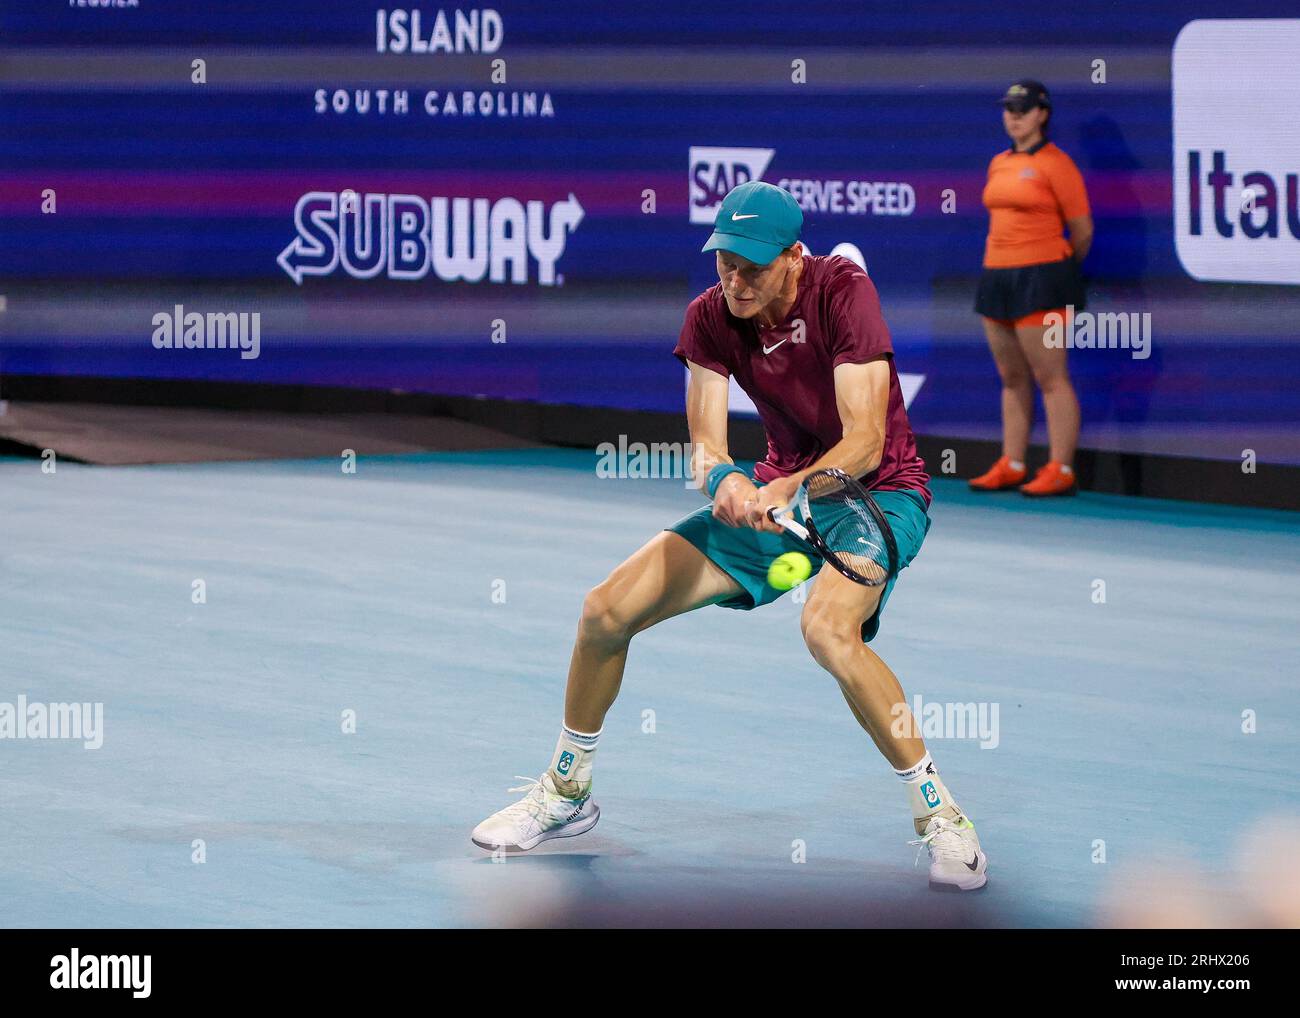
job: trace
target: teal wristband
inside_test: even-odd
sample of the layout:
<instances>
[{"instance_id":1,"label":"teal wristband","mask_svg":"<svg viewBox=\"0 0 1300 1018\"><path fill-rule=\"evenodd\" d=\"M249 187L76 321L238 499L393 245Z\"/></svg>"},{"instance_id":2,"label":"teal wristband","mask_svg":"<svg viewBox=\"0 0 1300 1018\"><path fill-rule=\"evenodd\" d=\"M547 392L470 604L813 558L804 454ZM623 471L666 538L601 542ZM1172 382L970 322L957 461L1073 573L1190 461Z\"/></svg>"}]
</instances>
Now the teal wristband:
<instances>
[{"instance_id":1,"label":"teal wristband","mask_svg":"<svg viewBox=\"0 0 1300 1018\"><path fill-rule=\"evenodd\" d=\"M710 499L715 498L717 489L724 478L733 473L745 474L743 470L734 464L720 463L713 467L707 476L706 483L706 491Z\"/></svg>"}]
</instances>

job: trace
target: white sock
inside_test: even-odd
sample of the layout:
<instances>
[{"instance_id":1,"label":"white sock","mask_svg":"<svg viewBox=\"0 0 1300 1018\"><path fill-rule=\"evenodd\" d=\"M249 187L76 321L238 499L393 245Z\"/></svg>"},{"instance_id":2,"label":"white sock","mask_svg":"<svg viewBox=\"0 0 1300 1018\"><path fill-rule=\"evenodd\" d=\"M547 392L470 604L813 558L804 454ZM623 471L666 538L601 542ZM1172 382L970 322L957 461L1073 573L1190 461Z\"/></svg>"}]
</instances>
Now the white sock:
<instances>
[{"instance_id":1,"label":"white sock","mask_svg":"<svg viewBox=\"0 0 1300 1018\"><path fill-rule=\"evenodd\" d=\"M902 781L909 783L919 779L920 775L924 772L927 766L933 767L933 762L930 754L927 752L915 766L902 770L895 769L895 772Z\"/></svg>"},{"instance_id":2,"label":"white sock","mask_svg":"<svg viewBox=\"0 0 1300 1018\"><path fill-rule=\"evenodd\" d=\"M1011 469L1018 472L1025 470L1025 465L1024 461L1010 460L1007 462Z\"/></svg>"},{"instance_id":3,"label":"white sock","mask_svg":"<svg viewBox=\"0 0 1300 1018\"><path fill-rule=\"evenodd\" d=\"M558 788L563 792L589 790L591 782L592 762L601 731L592 734L579 732L563 725L553 756L550 769Z\"/></svg>"},{"instance_id":4,"label":"white sock","mask_svg":"<svg viewBox=\"0 0 1300 1018\"><path fill-rule=\"evenodd\" d=\"M928 751L924 756L917 764L903 770L895 769L895 772L908 788L909 800L912 809L916 834L923 834L926 824L936 813L957 821L964 816L941 779Z\"/></svg>"}]
</instances>

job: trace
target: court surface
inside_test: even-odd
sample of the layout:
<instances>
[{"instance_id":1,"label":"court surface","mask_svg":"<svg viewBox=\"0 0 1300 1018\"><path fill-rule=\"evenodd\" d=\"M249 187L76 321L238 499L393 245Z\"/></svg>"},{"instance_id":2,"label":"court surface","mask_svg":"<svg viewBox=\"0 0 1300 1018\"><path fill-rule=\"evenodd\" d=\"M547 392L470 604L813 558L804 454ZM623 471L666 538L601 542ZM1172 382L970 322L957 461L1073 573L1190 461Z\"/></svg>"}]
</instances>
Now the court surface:
<instances>
[{"instance_id":1,"label":"court surface","mask_svg":"<svg viewBox=\"0 0 1300 1018\"><path fill-rule=\"evenodd\" d=\"M970 494L956 481L937 481L932 533L892 597L876 648L913 698L999 708L995 749L969 737L928 740L952 792L975 820L991 864L987 891L962 898L928 892L901 786L802 645L792 598L752 613L710 607L639 636L595 762L602 821L590 834L496 862L468 842L473 824L514 799L512 775L540 775L557 738L569 650L583 593L644 540L702 502L679 481L597 478L593 451L530 450L363 458L351 476L334 460L111 468L0 459L0 703L103 702L103 746L37 738L0 740L0 923L9 926L491 926L517 923L620 922L1084 925L1195 893L1200 916L1229 915L1261 874L1242 845L1297 814L1300 731L1295 683L1299 537L1294 514L1092 495L1052 502ZM207 603L193 603L194 581L204 581ZM343 733L344 711L355 711L356 733Z\"/></svg>"}]
</instances>

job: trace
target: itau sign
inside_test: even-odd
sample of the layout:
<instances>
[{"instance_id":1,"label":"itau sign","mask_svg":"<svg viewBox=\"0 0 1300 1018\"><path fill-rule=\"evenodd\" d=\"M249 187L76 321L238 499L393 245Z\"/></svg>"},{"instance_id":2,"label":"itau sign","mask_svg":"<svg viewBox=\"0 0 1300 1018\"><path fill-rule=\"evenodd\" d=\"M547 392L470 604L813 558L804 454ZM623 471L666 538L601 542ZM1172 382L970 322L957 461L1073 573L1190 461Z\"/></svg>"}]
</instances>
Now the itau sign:
<instances>
[{"instance_id":1,"label":"itau sign","mask_svg":"<svg viewBox=\"0 0 1300 1018\"><path fill-rule=\"evenodd\" d=\"M1172 61L1174 199L1176 250L1184 269L1197 280L1300 285L1300 129L1300 19L1214 20L1190 21L1175 39Z\"/></svg>"}]
</instances>

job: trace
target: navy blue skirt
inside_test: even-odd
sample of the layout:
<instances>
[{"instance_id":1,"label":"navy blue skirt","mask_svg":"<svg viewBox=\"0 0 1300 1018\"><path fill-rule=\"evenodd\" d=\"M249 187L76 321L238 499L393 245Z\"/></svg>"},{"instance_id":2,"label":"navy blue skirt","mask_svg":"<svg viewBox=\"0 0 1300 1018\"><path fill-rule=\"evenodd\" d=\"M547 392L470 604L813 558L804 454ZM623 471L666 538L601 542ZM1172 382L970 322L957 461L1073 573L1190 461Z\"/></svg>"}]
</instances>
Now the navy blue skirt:
<instances>
[{"instance_id":1,"label":"navy blue skirt","mask_svg":"<svg viewBox=\"0 0 1300 1018\"><path fill-rule=\"evenodd\" d=\"M985 269L980 278L975 304L975 311L988 319L1013 320L1037 311L1047 311L1072 305L1076 311L1084 309L1086 300L1085 285L1078 263L1072 256L1060 261L1010 268Z\"/></svg>"}]
</instances>

